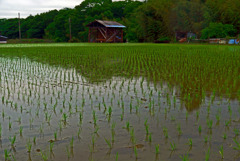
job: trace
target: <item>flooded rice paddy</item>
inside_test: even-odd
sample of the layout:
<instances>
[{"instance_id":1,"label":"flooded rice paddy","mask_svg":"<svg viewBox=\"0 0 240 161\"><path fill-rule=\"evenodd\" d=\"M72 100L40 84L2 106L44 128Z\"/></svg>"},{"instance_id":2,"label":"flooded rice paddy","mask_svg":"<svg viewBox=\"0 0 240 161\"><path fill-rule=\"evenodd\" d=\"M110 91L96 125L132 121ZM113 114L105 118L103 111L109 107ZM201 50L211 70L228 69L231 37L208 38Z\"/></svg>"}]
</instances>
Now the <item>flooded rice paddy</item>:
<instances>
[{"instance_id":1,"label":"flooded rice paddy","mask_svg":"<svg viewBox=\"0 0 240 161\"><path fill-rule=\"evenodd\" d=\"M108 45L70 44L50 45L24 45L20 46L0 45L0 160L52 160L57 161L76 160L110 160L170 160L174 161L183 160L224 160L229 161L240 160L240 50L239 46L178 45L132 44Z\"/></svg>"}]
</instances>

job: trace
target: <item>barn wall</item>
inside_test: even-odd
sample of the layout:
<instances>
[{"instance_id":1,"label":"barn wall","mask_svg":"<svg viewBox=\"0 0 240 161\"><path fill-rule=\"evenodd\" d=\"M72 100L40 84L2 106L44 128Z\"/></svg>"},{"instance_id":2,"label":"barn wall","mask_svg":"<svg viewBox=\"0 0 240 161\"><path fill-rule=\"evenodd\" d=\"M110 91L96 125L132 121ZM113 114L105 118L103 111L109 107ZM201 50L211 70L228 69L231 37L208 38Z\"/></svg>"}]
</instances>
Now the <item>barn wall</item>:
<instances>
[{"instance_id":1,"label":"barn wall","mask_svg":"<svg viewBox=\"0 0 240 161\"><path fill-rule=\"evenodd\" d=\"M114 43L119 42L123 42L123 29L121 28L106 28L105 26L104 30L106 30L106 33L102 33L105 35L105 38L99 30L98 27L89 27L89 42L112 42ZM102 28L104 27L99 27Z\"/></svg>"}]
</instances>

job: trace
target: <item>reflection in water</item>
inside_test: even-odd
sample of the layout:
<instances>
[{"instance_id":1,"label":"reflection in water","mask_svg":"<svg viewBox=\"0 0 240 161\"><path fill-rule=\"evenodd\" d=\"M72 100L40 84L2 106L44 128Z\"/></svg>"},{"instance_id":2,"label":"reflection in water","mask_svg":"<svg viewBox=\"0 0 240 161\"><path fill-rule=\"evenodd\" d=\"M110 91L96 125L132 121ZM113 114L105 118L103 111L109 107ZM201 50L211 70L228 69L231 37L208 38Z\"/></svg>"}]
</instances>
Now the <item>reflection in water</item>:
<instances>
[{"instance_id":1,"label":"reflection in water","mask_svg":"<svg viewBox=\"0 0 240 161\"><path fill-rule=\"evenodd\" d=\"M240 94L240 77L239 79L240 71L240 47L234 47L234 49L224 46L183 46L177 45L173 46L156 46L158 45L138 46L130 45L128 46L97 46L75 47L63 47L53 48L49 47L35 48L13 48L6 50L0 49L1 56L17 57L19 58L26 57L34 61L48 64L52 66L58 66L69 69L73 68L87 80L87 83L96 84L110 80L114 77L130 78L130 79L143 77L148 83L153 83L156 90L156 86L163 87L163 84L167 84L170 91L174 88L178 89L174 94L183 102L187 110L191 111L199 108L206 97L210 99L214 100L216 96L223 98L236 99Z\"/></svg>"}]
</instances>

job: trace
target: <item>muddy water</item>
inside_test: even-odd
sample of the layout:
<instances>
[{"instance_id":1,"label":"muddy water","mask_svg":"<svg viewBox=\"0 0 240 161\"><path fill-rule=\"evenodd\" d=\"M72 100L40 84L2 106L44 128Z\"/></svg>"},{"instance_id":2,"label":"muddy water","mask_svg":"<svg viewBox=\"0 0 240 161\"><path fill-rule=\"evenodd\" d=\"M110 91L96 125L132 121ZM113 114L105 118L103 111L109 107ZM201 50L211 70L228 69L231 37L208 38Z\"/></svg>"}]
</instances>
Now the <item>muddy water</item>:
<instances>
[{"instance_id":1,"label":"muddy water","mask_svg":"<svg viewBox=\"0 0 240 161\"><path fill-rule=\"evenodd\" d=\"M89 73L80 72L76 67L65 67L61 64L54 64L29 57L4 57L0 57L0 67L1 77L0 86L1 128L2 126L0 160L4 160L4 150L9 151L9 157L18 160L42 160L44 154L50 160L64 161L69 160L117 160L164 160L180 160L180 156L187 155L192 160L205 160L207 154L210 150L210 160L221 160L219 149L222 144L224 152L224 160L240 160L239 151L233 149L236 145L232 139L239 141L238 132L240 128L240 109L238 95L234 89L229 92L221 93L212 90L200 91L195 90L189 95L185 95L180 85L169 83L173 80L153 81L153 77L135 76L130 77L119 74L92 80ZM9 137L16 136L16 141L12 146ZM32 144L31 153L27 149L28 144ZM176 149L171 150L171 143L176 145ZM50 149L50 142L54 143L52 151ZM156 155L156 148L159 144L159 153ZM192 146L189 145L189 139L192 139ZM107 143L106 139L110 142L111 148ZM23 130L20 135L20 126ZM225 133L227 138L222 138ZM56 140L53 133L57 135ZM201 132L198 131L201 125Z\"/></svg>"}]
</instances>

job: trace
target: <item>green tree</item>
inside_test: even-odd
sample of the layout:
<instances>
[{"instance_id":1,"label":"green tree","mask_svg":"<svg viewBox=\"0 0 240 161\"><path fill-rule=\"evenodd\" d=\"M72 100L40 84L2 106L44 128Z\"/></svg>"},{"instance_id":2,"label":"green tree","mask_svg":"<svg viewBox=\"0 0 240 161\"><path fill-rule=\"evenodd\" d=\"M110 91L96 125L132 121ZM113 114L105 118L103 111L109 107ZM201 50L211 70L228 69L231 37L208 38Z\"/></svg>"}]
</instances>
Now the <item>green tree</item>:
<instances>
[{"instance_id":1,"label":"green tree","mask_svg":"<svg viewBox=\"0 0 240 161\"><path fill-rule=\"evenodd\" d=\"M203 39L214 38L226 38L228 36L235 36L236 32L236 29L234 29L234 26L229 24L215 23L210 23L209 27L206 28L202 30L202 34L201 38Z\"/></svg>"}]
</instances>

